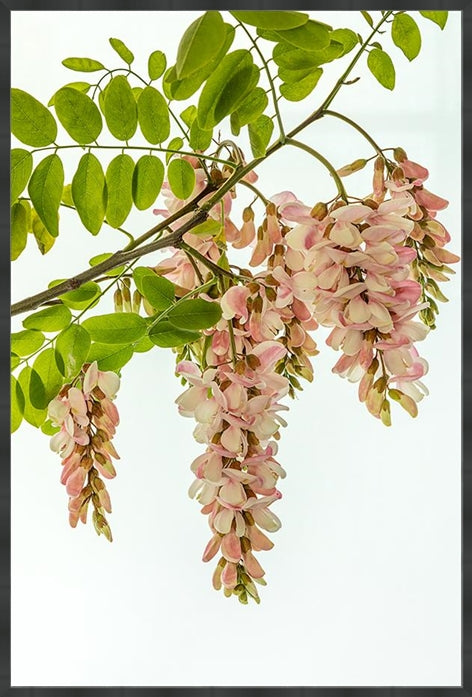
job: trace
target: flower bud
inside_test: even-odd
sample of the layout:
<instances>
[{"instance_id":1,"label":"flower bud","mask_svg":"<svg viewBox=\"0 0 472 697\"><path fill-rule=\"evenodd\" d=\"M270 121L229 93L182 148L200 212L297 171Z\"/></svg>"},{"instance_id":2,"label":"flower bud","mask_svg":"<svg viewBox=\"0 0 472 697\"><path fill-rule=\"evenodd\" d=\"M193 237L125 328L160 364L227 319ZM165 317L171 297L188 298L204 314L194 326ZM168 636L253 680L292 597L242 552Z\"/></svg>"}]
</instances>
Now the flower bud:
<instances>
[{"instance_id":1,"label":"flower bud","mask_svg":"<svg viewBox=\"0 0 472 697\"><path fill-rule=\"evenodd\" d=\"M326 204L322 202L318 202L312 209L310 213L310 216L320 221L324 219L327 215L328 211Z\"/></svg>"},{"instance_id":2,"label":"flower bud","mask_svg":"<svg viewBox=\"0 0 472 697\"><path fill-rule=\"evenodd\" d=\"M132 301L132 311L135 313L139 313L141 303L142 299L141 293L137 289L133 292Z\"/></svg>"},{"instance_id":3,"label":"flower bud","mask_svg":"<svg viewBox=\"0 0 472 697\"><path fill-rule=\"evenodd\" d=\"M119 288L115 290L114 295L114 306L115 312L122 312L123 310L123 298L121 290Z\"/></svg>"},{"instance_id":4,"label":"flower bud","mask_svg":"<svg viewBox=\"0 0 472 697\"><path fill-rule=\"evenodd\" d=\"M255 217L253 211L251 207L245 207L243 211L242 217L244 222L248 222L253 221Z\"/></svg>"},{"instance_id":5,"label":"flower bud","mask_svg":"<svg viewBox=\"0 0 472 697\"><path fill-rule=\"evenodd\" d=\"M400 163L408 159L406 153L403 148L399 147L396 147L393 152L395 160Z\"/></svg>"},{"instance_id":6,"label":"flower bud","mask_svg":"<svg viewBox=\"0 0 472 697\"><path fill-rule=\"evenodd\" d=\"M338 176L342 177L347 176L351 174L364 168L368 161L364 159L357 159L351 163L337 170Z\"/></svg>"},{"instance_id":7,"label":"flower bud","mask_svg":"<svg viewBox=\"0 0 472 697\"><path fill-rule=\"evenodd\" d=\"M131 312L131 295L129 287L127 285L123 285L122 290L123 304L123 308L125 312ZM128 281L130 280L128 279L124 279Z\"/></svg>"}]
</instances>

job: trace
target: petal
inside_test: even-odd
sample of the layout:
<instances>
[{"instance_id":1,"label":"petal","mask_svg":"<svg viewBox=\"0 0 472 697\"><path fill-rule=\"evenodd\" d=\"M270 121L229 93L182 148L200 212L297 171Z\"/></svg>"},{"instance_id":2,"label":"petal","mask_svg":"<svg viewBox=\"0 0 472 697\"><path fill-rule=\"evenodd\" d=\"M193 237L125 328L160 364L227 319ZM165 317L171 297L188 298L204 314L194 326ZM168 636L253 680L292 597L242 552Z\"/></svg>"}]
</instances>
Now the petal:
<instances>
[{"instance_id":1,"label":"petal","mask_svg":"<svg viewBox=\"0 0 472 697\"><path fill-rule=\"evenodd\" d=\"M232 509L224 508L214 517L213 524L216 530L222 534L226 534L230 531L234 515Z\"/></svg>"},{"instance_id":2,"label":"petal","mask_svg":"<svg viewBox=\"0 0 472 697\"><path fill-rule=\"evenodd\" d=\"M221 552L227 561L237 563L241 560L241 544L240 539L235 532L231 531L223 537L221 544Z\"/></svg>"},{"instance_id":3,"label":"petal","mask_svg":"<svg viewBox=\"0 0 472 697\"><path fill-rule=\"evenodd\" d=\"M97 361L92 362L84 375L83 384L83 389L84 393L89 394L94 388L98 383L98 370Z\"/></svg>"}]
</instances>

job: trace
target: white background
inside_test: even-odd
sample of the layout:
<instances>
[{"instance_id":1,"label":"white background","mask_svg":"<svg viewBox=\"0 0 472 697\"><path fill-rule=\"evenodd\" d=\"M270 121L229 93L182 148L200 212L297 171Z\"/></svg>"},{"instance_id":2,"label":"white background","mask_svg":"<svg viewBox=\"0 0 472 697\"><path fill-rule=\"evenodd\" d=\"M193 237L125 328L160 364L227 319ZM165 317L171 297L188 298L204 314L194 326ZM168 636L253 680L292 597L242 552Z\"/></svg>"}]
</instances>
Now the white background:
<instances>
[{"instance_id":1,"label":"white background","mask_svg":"<svg viewBox=\"0 0 472 697\"><path fill-rule=\"evenodd\" d=\"M418 419L412 419L393 403L393 426L387 430L357 401L357 387L330 373L337 356L324 342L327 331L317 333L321 354L315 358L315 380L290 407L288 428L281 435L279 459L289 474L280 486L284 498L273 507L283 522L272 551L259 554L269 586L261 589L262 603L245 607L210 588L213 565L200 562L210 532L197 503L187 498L191 460L203 450L192 438L193 421L180 418L173 402L182 389L173 374L172 352L157 349L137 356L125 368L117 403L122 418L115 442L120 455L117 478L111 482L113 544L96 535L91 524L72 530L67 523L67 494L60 482L60 458L49 450L48 438L25 423L12 438L12 685L180 686L309 685L460 685L460 274L444 288L451 302L442 306L437 329L418 347L431 366L425 380L432 394L421 403ZM412 159L430 168L428 188L451 201L440 217L454 237L450 248L460 254L460 12L451 12L444 32L414 12L424 37L421 53L411 65L386 35L381 40L397 67L397 85L393 93L382 88L367 71L364 57L351 75L362 80L341 90L331 107L359 121L383 147L401 145ZM197 12L12 12L12 85L28 91L45 103L60 85L84 78L60 65L67 56L91 56L112 67L121 64L108 44L108 37L121 37L136 54L135 70L145 74L148 54L159 47L173 63L179 36ZM52 252L42 259L32 240L13 268L12 301L46 288L48 281L80 272L94 254L119 248L125 241L121 233L106 228L94 239L67 210L61 214L61 234ZM267 196L289 188L308 204L334 196L333 182L319 164L304 153L286 148L259 168L259 185ZM326 117L299 136L338 166L372 154L368 144L345 124ZM289 128L322 102L350 57L329 65L310 101L290 105L282 102ZM328 12L315 15L336 27L350 26L366 36L369 28L358 12ZM362 196L370 191L371 170L345 180L349 193ZM125 226L139 235L157 221L150 211L131 215ZM64 156L69 182L81 151ZM232 217L239 224L242 196ZM221 137L230 135L224 123Z\"/></svg>"}]
</instances>

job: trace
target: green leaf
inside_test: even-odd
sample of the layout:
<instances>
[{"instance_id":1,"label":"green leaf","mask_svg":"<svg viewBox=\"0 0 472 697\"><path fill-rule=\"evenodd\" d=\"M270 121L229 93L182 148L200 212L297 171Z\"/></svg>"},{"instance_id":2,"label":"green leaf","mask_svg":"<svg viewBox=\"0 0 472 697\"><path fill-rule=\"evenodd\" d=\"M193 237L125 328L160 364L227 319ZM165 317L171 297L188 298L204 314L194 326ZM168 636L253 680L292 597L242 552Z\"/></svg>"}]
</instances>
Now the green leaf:
<instances>
[{"instance_id":1,"label":"green leaf","mask_svg":"<svg viewBox=\"0 0 472 697\"><path fill-rule=\"evenodd\" d=\"M133 160L128 154L120 154L113 159L108 166L106 174L106 181L108 196L106 212L107 221L111 226L116 228L121 226L126 219L132 207L133 202L132 189L133 174L135 165Z\"/></svg>"},{"instance_id":2,"label":"green leaf","mask_svg":"<svg viewBox=\"0 0 472 697\"><path fill-rule=\"evenodd\" d=\"M169 99L182 100L188 98L196 92L207 78L212 74L228 51L233 41L235 33L235 28L228 24L225 24L226 39L223 45L216 57L209 63L199 70L188 77L181 80L177 79L177 74L175 66L171 68L165 73L163 81L163 88L164 92Z\"/></svg>"},{"instance_id":3,"label":"green leaf","mask_svg":"<svg viewBox=\"0 0 472 697\"><path fill-rule=\"evenodd\" d=\"M238 49L224 57L206 83L200 95L198 106L198 119L200 127L208 130L237 108L243 101L245 97L255 86L259 78L259 72L253 63L251 54L246 49Z\"/></svg>"},{"instance_id":4,"label":"green leaf","mask_svg":"<svg viewBox=\"0 0 472 697\"><path fill-rule=\"evenodd\" d=\"M50 400L47 400L45 388L39 375L33 368L30 375L29 390L29 398L32 406L36 409L42 410L46 408Z\"/></svg>"},{"instance_id":5,"label":"green leaf","mask_svg":"<svg viewBox=\"0 0 472 697\"><path fill-rule=\"evenodd\" d=\"M328 46L330 42L330 37L329 26L310 20L303 25L292 29L275 31L274 33L280 38L278 39L307 51L319 50Z\"/></svg>"},{"instance_id":6,"label":"green leaf","mask_svg":"<svg viewBox=\"0 0 472 697\"><path fill-rule=\"evenodd\" d=\"M25 328L39 330L49 332L53 332L61 330L68 326L71 320L71 313L69 309L62 304L58 304L46 308L32 314L25 318L22 323Z\"/></svg>"},{"instance_id":7,"label":"green leaf","mask_svg":"<svg viewBox=\"0 0 472 697\"><path fill-rule=\"evenodd\" d=\"M167 148L169 150L171 150L180 151L184 144L184 141L179 137L175 137L168 143ZM168 164L170 160L174 155L176 153L168 152L166 155L166 164Z\"/></svg>"},{"instance_id":8,"label":"green leaf","mask_svg":"<svg viewBox=\"0 0 472 697\"><path fill-rule=\"evenodd\" d=\"M152 349L155 345L147 335L146 335L134 345L134 353L143 353L148 351Z\"/></svg>"},{"instance_id":9,"label":"green leaf","mask_svg":"<svg viewBox=\"0 0 472 697\"><path fill-rule=\"evenodd\" d=\"M11 131L17 139L26 144L35 147L42 147L47 146L55 141L57 134L57 126L54 118L47 108L32 96L26 92L16 88L11 88Z\"/></svg>"},{"instance_id":10,"label":"green leaf","mask_svg":"<svg viewBox=\"0 0 472 697\"><path fill-rule=\"evenodd\" d=\"M126 344L118 344L92 343L87 359L88 362L97 361L99 370L107 371L111 370L115 372L119 371L131 358L133 354L133 346Z\"/></svg>"},{"instance_id":11,"label":"green leaf","mask_svg":"<svg viewBox=\"0 0 472 697\"><path fill-rule=\"evenodd\" d=\"M28 329L17 332L11 334L11 350L19 356L28 356L40 349L44 342L45 338L43 332Z\"/></svg>"},{"instance_id":12,"label":"green leaf","mask_svg":"<svg viewBox=\"0 0 472 697\"><path fill-rule=\"evenodd\" d=\"M343 49L342 53L340 57L345 55L351 51L358 43L358 37L355 32L349 29L345 28L340 28L332 31L330 35L332 41L343 44Z\"/></svg>"},{"instance_id":13,"label":"green leaf","mask_svg":"<svg viewBox=\"0 0 472 697\"><path fill-rule=\"evenodd\" d=\"M203 129L199 126L198 119L195 119L190 128L189 143L190 147L196 151L203 152L212 144L213 129Z\"/></svg>"},{"instance_id":14,"label":"green leaf","mask_svg":"<svg viewBox=\"0 0 472 697\"><path fill-rule=\"evenodd\" d=\"M55 350L52 348L47 348L38 355L33 365L34 369L41 379L45 394L45 402L44 406L47 406L50 401L57 396L64 382L64 378L58 369L55 356Z\"/></svg>"},{"instance_id":15,"label":"green leaf","mask_svg":"<svg viewBox=\"0 0 472 697\"><path fill-rule=\"evenodd\" d=\"M75 290L69 291L59 297L65 305L70 308L76 310L80 310L85 308L91 303L93 299L98 297L101 291L100 287L97 283L90 281L92 282L87 282Z\"/></svg>"},{"instance_id":16,"label":"green leaf","mask_svg":"<svg viewBox=\"0 0 472 697\"><path fill-rule=\"evenodd\" d=\"M137 288L142 295L144 295L143 286L142 284L145 277L156 277L157 275L151 268L147 267L135 267L132 272L133 276L133 279L135 283Z\"/></svg>"},{"instance_id":17,"label":"green leaf","mask_svg":"<svg viewBox=\"0 0 472 697\"><path fill-rule=\"evenodd\" d=\"M197 108L193 105L191 105L185 109L181 112L180 116L182 120L189 129L195 120L197 116Z\"/></svg>"},{"instance_id":18,"label":"green leaf","mask_svg":"<svg viewBox=\"0 0 472 697\"><path fill-rule=\"evenodd\" d=\"M367 61L367 64L371 72L381 85L388 89L393 90L395 85L395 70L391 59L387 53L379 49L375 48L370 51Z\"/></svg>"},{"instance_id":19,"label":"green leaf","mask_svg":"<svg viewBox=\"0 0 472 697\"><path fill-rule=\"evenodd\" d=\"M30 384L33 371L31 367L26 366L21 372L18 378L18 383L24 398L24 409L23 416L27 422L36 427L40 427L46 419L47 414L46 409L36 409L31 403L29 398L30 392Z\"/></svg>"},{"instance_id":20,"label":"green leaf","mask_svg":"<svg viewBox=\"0 0 472 697\"><path fill-rule=\"evenodd\" d=\"M180 329L177 328L168 321L162 320L150 329L149 334L149 338L153 344L163 348L169 348L192 343L200 339L200 334L197 332Z\"/></svg>"},{"instance_id":21,"label":"green leaf","mask_svg":"<svg viewBox=\"0 0 472 697\"><path fill-rule=\"evenodd\" d=\"M198 298L179 302L175 307L170 310L167 316L168 321L179 329L192 330L197 330L212 327L218 322L222 313L219 303L211 302Z\"/></svg>"},{"instance_id":22,"label":"green leaf","mask_svg":"<svg viewBox=\"0 0 472 697\"><path fill-rule=\"evenodd\" d=\"M12 262L17 259L26 247L29 228L28 222L30 217L27 210L26 205L29 206L29 202L24 201L20 201L13 204L11 208L11 233L10 256Z\"/></svg>"},{"instance_id":23,"label":"green leaf","mask_svg":"<svg viewBox=\"0 0 472 697\"><path fill-rule=\"evenodd\" d=\"M306 24L309 18L306 14L298 12L288 11L276 11L266 10L264 11L231 11L231 13L238 21L264 29L283 30L298 27Z\"/></svg>"},{"instance_id":24,"label":"green leaf","mask_svg":"<svg viewBox=\"0 0 472 697\"><path fill-rule=\"evenodd\" d=\"M37 213L47 230L53 237L57 237L58 233L58 211L62 196L64 181L64 171L62 162L59 156L55 154L51 154L43 159L35 169L31 177L28 187L28 191L33 205Z\"/></svg>"},{"instance_id":25,"label":"green leaf","mask_svg":"<svg viewBox=\"0 0 472 697\"><path fill-rule=\"evenodd\" d=\"M318 68L308 68L296 70L292 70L287 68L279 67L278 70L278 75L281 80L286 83L289 84L295 83L303 79L309 75L314 71L318 70Z\"/></svg>"},{"instance_id":26,"label":"green leaf","mask_svg":"<svg viewBox=\"0 0 472 697\"><path fill-rule=\"evenodd\" d=\"M98 234L100 230L105 216L107 195L104 173L100 161L91 153L86 153L82 157L72 180L71 192L74 204L81 220L86 229L94 235Z\"/></svg>"},{"instance_id":27,"label":"green leaf","mask_svg":"<svg viewBox=\"0 0 472 697\"><path fill-rule=\"evenodd\" d=\"M81 92L86 94L92 85L88 82L78 81L75 82L68 83L62 88L70 88L75 89ZM48 102L48 106L54 106L55 101L56 92Z\"/></svg>"},{"instance_id":28,"label":"green leaf","mask_svg":"<svg viewBox=\"0 0 472 697\"><path fill-rule=\"evenodd\" d=\"M189 26L183 35L177 51L176 67L177 79L183 79L196 72L210 62L218 53L225 41L226 33L223 19L218 11L212 10L206 12Z\"/></svg>"},{"instance_id":29,"label":"green leaf","mask_svg":"<svg viewBox=\"0 0 472 697\"><path fill-rule=\"evenodd\" d=\"M45 254L53 247L56 238L51 235L42 222L35 210L31 210L31 221L32 231L39 250L43 256Z\"/></svg>"},{"instance_id":30,"label":"green leaf","mask_svg":"<svg viewBox=\"0 0 472 697\"><path fill-rule=\"evenodd\" d=\"M315 52L308 52L286 44L277 44L273 50L273 58L275 63L281 68L292 70L311 70L319 66L319 61Z\"/></svg>"},{"instance_id":31,"label":"green leaf","mask_svg":"<svg viewBox=\"0 0 472 697\"><path fill-rule=\"evenodd\" d=\"M221 222L212 218L208 218L207 220L202 223L191 229L191 234L203 237L214 236L218 235L222 228Z\"/></svg>"},{"instance_id":32,"label":"green leaf","mask_svg":"<svg viewBox=\"0 0 472 697\"><path fill-rule=\"evenodd\" d=\"M422 16L430 20L435 23L443 30L446 24L448 16L448 11L419 11Z\"/></svg>"},{"instance_id":33,"label":"green leaf","mask_svg":"<svg viewBox=\"0 0 472 697\"><path fill-rule=\"evenodd\" d=\"M371 28L375 27L374 26L373 20L370 14L366 11L360 11L362 15Z\"/></svg>"},{"instance_id":34,"label":"green leaf","mask_svg":"<svg viewBox=\"0 0 472 697\"><path fill-rule=\"evenodd\" d=\"M33 159L30 152L20 148L14 148L11 152L11 177L10 181L11 189L11 203L13 203L24 190L32 171L33 165Z\"/></svg>"},{"instance_id":35,"label":"green leaf","mask_svg":"<svg viewBox=\"0 0 472 697\"><path fill-rule=\"evenodd\" d=\"M93 317L84 320L82 326L86 329L93 341L109 344L116 344L131 343L139 339L145 335L147 327L146 319L135 313L112 313Z\"/></svg>"},{"instance_id":36,"label":"green leaf","mask_svg":"<svg viewBox=\"0 0 472 697\"><path fill-rule=\"evenodd\" d=\"M15 377L11 375L11 390L10 394L11 400L11 433L15 432L19 427L23 419L23 415L25 403L25 399L21 387Z\"/></svg>"},{"instance_id":37,"label":"green leaf","mask_svg":"<svg viewBox=\"0 0 472 697\"><path fill-rule=\"evenodd\" d=\"M61 198L61 202L65 204L74 208L75 208L74 199L73 201L72 192L72 184L68 184L63 187L62 197Z\"/></svg>"},{"instance_id":38,"label":"green leaf","mask_svg":"<svg viewBox=\"0 0 472 697\"><path fill-rule=\"evenodd\" d=\"M236 116L240 128L245 125L258 118L264 111L268 104L268 98L264 89L260 87L257 87L248 94L235 112L231 116Z\"/></svg>"},{"instance_id":39,"label":"green leaf","mask_svg":"<svg viewBox=\"0 0 472 697\"><path fill-rule=\"evenodd\" d=\"M168 138L170 131L170 120L168 107L166 101L160 92L153 87L147 86L140 95L137 103L139 124L142 132L147 141L153 144L161 143Z\"/></svg>"},{"instance_id":40,"label":"green leaf","mask_svg":"<svg viewBox=\"0 0 472 697\"><path fill-rule=\"evenodd\" d=\"M59 370L66 378L71 378L77 375L87 358L91 342L91 338L85 327L74 323L60 333L56 339L55 352L56 363Z\"/></svg>"},{"instance_id":41,"label":"green leaf","mask_svg":"<svg viewBox=\"0 0 472 697\"><path fill-rule=\"evenodd\" d=\"M57 116L62 125L70 136L77 142L81 144L86 144L94 142L98 137L102 130L102 118L98 108L92 99L83 92L70 87L64 87L56 92L55 97L54 104Z\"/></svg>"},{"instance_id":42,"label":"green leaf","mask_svg":"<svg viewBox=\"0 0 472 697\"><path fill-rule=\"evenodd\" d=\"M123 60L129 65L134 61L134 57L133 53L129 50L122 40L115 38L110 38L109 41L112 47Z\"/></svg>"},{"instance_id":43,"label":"green leaf","mask_svg":"<svg viewBox=\"0 0 472 697\"><path fill-rule=\"evenodd\" d=\"M179 159L174 159L169 163L167 175L170 187L175 196L180 199L183 200L187 199L191 194L195 186L196 178L195 171L188 161L178 158Z\"/></svg>"},{"instance_id":44,"label":"green leaf","mask_svg":"<svg viewBox=\"0 0 472 697\"><path fill-rule=\"evenodd\" d=\"M147 274L142 277L140 285L141 287L140 291L150 304L154 308L158 311L163 311L172 305L175 299L175 288L172 282L155 274L151 275Z\"/></svg>"},{"instance_id":45,"label":"green leaf","mask_svg":"<svg viewBox=\"0 0 472 697\"><path fill-rule=\"evenodd\" d=\"M113 253L100 253L102 254L96 255L89 260L89 263L92 267L97 265L113 256ZM125 270L125 266L120 266L112 269L103 273L107 276L113 277L118 276Z\"/></svg>"},{"instance_id":46,"label":"green leaf","mask_svg":"<svg viewBox=\"0 0 472 697\"><path fill-rule=\"evenodd\" d=\"M304 78L295 83L283 84L280 87L280 92L287 100L294 101L300 101L309 95L316 86L323 72L322 68L317 68Z\"/></svg>"},{"instance_id":47,"label":"green leaf","mask_svg":"<svg viewBox=\"0 0 472 697\"><path fill-rule=\"evenodd\" d=\"M12 352L11 351L10 358L10 369L13 370L18 366L21 360L21 358L16 354Z\"/></svg>"},{"instance_id":48,"label":"green leaf","mask_svg":"<svg viewBox=\"0 0 472 697\"><path fill-rule=\"evenodd\" d=\"M160 50L156 50L150 54L148 61L148 74L152 82L157 79L164 73L166 66L166 57L164 53Z\"/></svg>"},{"instance_id":49,"label":"green leaf","mask_svg":"<svg viewBox=\"0 0 472 697\"><path fill-rule=\"evenodd\" d=\"M395 45L400 48L408 60L411 61L419 54L421 47L421 35L418 27L414 19L407 14L403 13L395 15L392 25L392 39Z\"/></svg>"},{"instance_id":50,"label":"green leaf","mask_svg":"<svg viewBox=\"0 0 472 697\"><path fill-rule=\"evenodd\" d=\"M137 104L139 97L143 91L143 88L139 86L135 86L131 88L133 95Z\"/></svg>"},{"instance_id":51,"label":"green leaf","mask_svg":"<svg viewBox=\"0 0 472 697\"><path fill-rule=\"evenodd\" d=\"M137 162L134 169L132 181L132 192L134 203L139 210L144 210L150 207L155 201L161 189L164 177L164 166L160 159L151 155L143 155Z\"/></svg>"},{"instance_id":52,"label":"green leaf","mask_svg":"<svg viewBox=\"0 0 472 697\"><path fill-rule=\"evenodd\" d=\"M130 86L127 80L122 74L113 78L107 86L104 101L104 110L106 122L111 134L119 140L127 141L133 136L136 130L138 121L137 114L137 105Z\"/></svg>"},{"instance_id":53,"label":"green leaf","mask_svg":"<svg viewBox=\"0 0 472 697\"><path fill-rule=\"evenodd\" d=\"M274 126L272 119L265 115L261 115L257 120L248 125L249 136L252 153L255 158L263 157L264 156L272 134Z\"/></svg>"},{"instance_id":54,"label":"green leaf","mask_svg":"<svg viewBox=\"0 0 472 697\"><path fill-rule=\"evenodd\" d=\"M101 70L106 70L105 66L100 62L89 58L73 57L63 59L62 64L67 68L75 71L86 72L93 72Z\"/></svg>"}]
</instances>

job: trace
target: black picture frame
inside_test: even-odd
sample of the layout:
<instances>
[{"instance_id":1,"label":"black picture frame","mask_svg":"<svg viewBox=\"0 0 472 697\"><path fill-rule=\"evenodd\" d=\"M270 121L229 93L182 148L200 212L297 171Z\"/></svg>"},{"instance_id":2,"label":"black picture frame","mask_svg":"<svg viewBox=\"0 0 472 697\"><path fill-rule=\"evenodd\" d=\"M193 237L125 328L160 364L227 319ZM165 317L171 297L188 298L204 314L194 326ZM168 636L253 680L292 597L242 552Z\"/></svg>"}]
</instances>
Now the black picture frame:
<instances>
[{"instance_id":1,"label":"black picture frame","mask_svg":"<svg viewBox=\"0 0 472 697\"><path fill-rule=\"evenodd\" d=\"M65 697L138 697L152 693L165 697L185 696L198 691L200 697L349 697L354 694L376 697L457 697L462 693L472 694L472 465L468 458L472 428L472 368L467 359L472 342L472 323L468 323L468 312L472 305L472 269L469 270L472 242L472 235L467 228L472 210L472 3L458 4L441 0L422 1L413 8L410 3L396 2L387 6L391 9L441 9L462 11L463 79L462 88L463 120L463 239L462 262L465 266L463 285L463 361L462 426L463 430L462 485L462 508L463 524L462 547L462 608L463 614L462 637L462 677L461 686L379 688L374 686L354 687L208 687L204 688L158 687L140 688L124 687L10 687L10 553L9 386L5 372L5 387L0 392L0 417L5 433L1 443L2 464L0 474L0 695L12 694L16 697L33 697L54 692ZM2 272L0 276L1 298L9 298L9 146L10 26L11 11L80 10L118 11L123 10L184 10L229 9L220 2L201 3L195 0L110 0L9 0L0 4L0 82L1 166L1 232L0 236ZM385 5L361 4L352 0L320 1L315 6L306 0L300 0L292 10L366 10L385 9ZM230 4L231 9L287 9L287 5L279 0L251 2L236 0ZM2 336L9 337L9 324L5 301L0 317ZM0 344L5 360L0 363L8 366L7 340Z\"/></svg>"}]
</instances>

